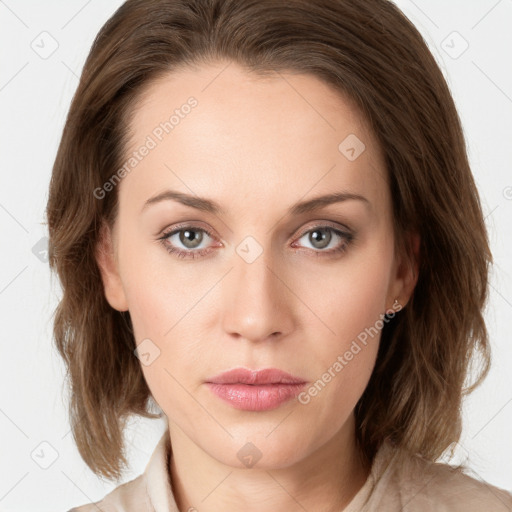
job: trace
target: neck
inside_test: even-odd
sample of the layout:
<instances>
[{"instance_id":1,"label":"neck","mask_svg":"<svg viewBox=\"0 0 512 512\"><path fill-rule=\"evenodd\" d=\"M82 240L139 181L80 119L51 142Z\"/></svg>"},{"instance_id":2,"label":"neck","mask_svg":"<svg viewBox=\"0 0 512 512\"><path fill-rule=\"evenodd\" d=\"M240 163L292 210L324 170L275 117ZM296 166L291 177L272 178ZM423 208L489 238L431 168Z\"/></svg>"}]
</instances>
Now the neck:
<instances>
[{"instance_id":1,"label":"neck","mask_svg":"<svg viewBox=\"0 0 512 512\"><path fill-rule=\"evenodd\" d=\"M188 437L177 427L170 423L170 431L172 451L169 467L174 497L180 511L225 512L244 510L248 512L282 510L302 512L340 512L349 504L368 478L371 466L365 465L356 446L353 414L340 431L326 443L307 455L298 462L286 467L279 465L266 469L260 469L256 466L242 469L225 464L212 457Z\"/></svg>"}]
</instances>

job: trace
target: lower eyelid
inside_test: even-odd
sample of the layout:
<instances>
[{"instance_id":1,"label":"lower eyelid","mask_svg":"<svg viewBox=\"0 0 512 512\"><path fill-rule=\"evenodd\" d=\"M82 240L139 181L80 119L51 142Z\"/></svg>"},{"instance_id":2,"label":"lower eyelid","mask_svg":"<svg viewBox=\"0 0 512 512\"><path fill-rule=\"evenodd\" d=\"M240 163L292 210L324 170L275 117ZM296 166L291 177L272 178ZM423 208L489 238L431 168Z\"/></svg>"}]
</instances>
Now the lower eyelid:
<instances>
[{"instance_id":1,"label":"lower eyelid","mask_svg":"<svg viewBox=\"0 0 512 512\"><path fill-rule=\"evenodd\" d=\"M311 232L322 229L331 231L338 237L342 240L342 244L328 250L322 250L308 249L315 252L318 256L324 254L326 255L345 250L348 246L353 240L355 236L351 233L342 231L336 228L329 226L317 226L312 228L311 228L301 234L296 240L299 240L306 235Z\"/></svg>"},{"instance_id":2,"label":"lower eyelid","mask_svg":"<svg viewBox=\"0 0 512 512\"><path fill-rule=\"evenodd\" d=\"M187 230L200 231L208 235L211 239L215 239L213 234L204 228L192 226L184 226L182 227L176 228L167 233L164 233L159 239L168 252L182 258L188 258L200 257L212 251L211 247L197 250L183 249L177 248L166 242L170 237L183 231ZM345 251L355 237L352 233L341 231L341 230L328 225L319 225L308 229L298 236L296 240L299 240L307 234L317 229L321 229L328 230L332 232L344 241L340 246L326 250L318 250L306 248L305 249L312 251L318 256L326 255L330 255L334 253Z\"/></svg>"},{"instance_id":3,"label":"lower eyelid","mask_svg":"<svg viewBox=\"0 0 512 512\"><path fill-rule=\"evenodd\" d=\"M169 231L168 233L165 233L158 239L163 243L165 247L172 247L173 252L178 252L199 253L208 249L189 250L177 248L168 243L169 239L173 236L187 230L196 231L205 233L207 236L213 240L215 238L212 233L203 228L197 228L193 226L187 226L183 227Z\"/></svg>"}]
</instances>

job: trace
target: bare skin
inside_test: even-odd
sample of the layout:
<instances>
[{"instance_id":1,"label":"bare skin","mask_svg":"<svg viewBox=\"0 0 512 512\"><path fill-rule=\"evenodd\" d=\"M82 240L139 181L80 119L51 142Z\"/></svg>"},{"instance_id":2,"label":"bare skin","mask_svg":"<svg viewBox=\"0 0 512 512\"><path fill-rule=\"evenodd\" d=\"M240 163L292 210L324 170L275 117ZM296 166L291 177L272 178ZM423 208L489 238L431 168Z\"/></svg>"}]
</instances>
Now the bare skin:
<instances>
[{"instance_id":1,"label":"bare skin","mask_svg":"<svg viewBox=\"0 0 512 512\"><path fill-rule=\"evenodd\" d=\"M133 116L128 154L140 147L155 128L193 95L197 104L118 185L120 211L113 232L105 231L97 254L108 302L117 310L130 312L137 345L148 338L160 355L142 369L153 396L168 418L172 448L171 479L179 511L217 512L274 510L325 512L343 510L366 481L370 468L362 463L355 445L354 407L364 391L374 367L380 336L371 337L356 355L306 404L294 398L274 409L256 412L236 409L212 393L204 381L234 367L281 369L308 381L308 390L349 348L358 335L378 321L397 299L401 307L407 303L415 284L416 266L394 252L391 198L381 149L354 105L314 76L283 73L263 80L233 63L223 63L179 71L152 84L145 92ZM143 207L147 200L168 189L216 201L224 211L214 214L168 199ZM359 195L365 199L348 199L292 215L289 210L297 203L337 192ZM262 456L251 468L236 455L250 441ZM159 240L178 226L203 239L196 248L178 233ZM355 139L341 152L338 145L352 133L365 145L364 151L350 151ZM196 256L182 258L166 250L166 246ZM260 255L248 263L244 255Z\"/></svg>"}]
</instances>

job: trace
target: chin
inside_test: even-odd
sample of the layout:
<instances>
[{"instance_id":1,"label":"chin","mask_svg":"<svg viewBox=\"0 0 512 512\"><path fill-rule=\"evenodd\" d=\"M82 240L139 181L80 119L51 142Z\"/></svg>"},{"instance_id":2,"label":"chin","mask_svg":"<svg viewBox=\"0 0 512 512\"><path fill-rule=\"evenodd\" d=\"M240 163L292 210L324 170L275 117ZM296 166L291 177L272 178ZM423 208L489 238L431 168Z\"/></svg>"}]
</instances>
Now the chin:
<instances>
[{"instance_id":1,"label":"chin","mask_svg":"<svg viewBox=\"0 0 512 512\"><path fill-rule=\"evenodd\" d=\"M305 449L307 445L306 440L299 440L284 430L279 435L271 429L266 429L264 434L237 436L225 443L214 443L217 447L214 454L209 449L211 455L223 464L240 469L250 469L269 470L284 469L297 463L306 456Z\"/></svg>"}]
</instances>

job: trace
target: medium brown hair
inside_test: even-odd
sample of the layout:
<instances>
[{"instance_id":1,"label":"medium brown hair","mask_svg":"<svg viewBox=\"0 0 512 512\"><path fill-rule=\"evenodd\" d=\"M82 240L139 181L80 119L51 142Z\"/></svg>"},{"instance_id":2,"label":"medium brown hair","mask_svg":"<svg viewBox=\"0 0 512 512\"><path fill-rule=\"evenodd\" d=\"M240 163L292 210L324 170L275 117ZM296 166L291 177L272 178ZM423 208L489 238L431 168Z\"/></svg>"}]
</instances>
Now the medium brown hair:
<instances>
[{"instance_id":1,"label":"medium brown hair","mask_svg":"<svg viewBox=\"0 0 512 512\"><path fill-rule=\"evenodd\" d=\"M492 259L478 194L468 161L460 120L444 76L418 30L391 1L379 0L127 0L104 25L94 40L69 111L52 173L47 208L50 265L60 278L63 295L54 315L54 335L57 348L68 369L70 396L70 423L79 452L92 471L107 478L120 478L125 461L123 435L126 419L132 414L155 417L148 409L152 398L134 350L135 342L129 316L112 308L107 302L95 256L102 221L112 226L117 214L117 186L100 200L92 192L107 182L124 161L130 120L141 92L156 79L188 65L224 61L234 62L259 75L284 71L312 74L353 100L369 124L384 152L393 204L394 233L398 249L412 253L405 234L416 231L421 236L419 278L409 303L383 328L376 364L368 385L355 408L357 442L369 462L385 439L434 461L461 435L461 399L483 381L490 368L490 350L483 312L488 292L488 270ZM479 376L472 385L466 387L477 349L481 355Z\"/></svg>"}]
</instances>

